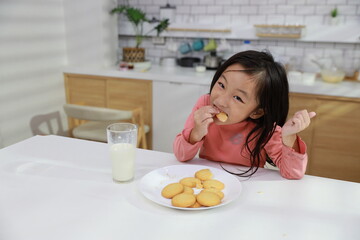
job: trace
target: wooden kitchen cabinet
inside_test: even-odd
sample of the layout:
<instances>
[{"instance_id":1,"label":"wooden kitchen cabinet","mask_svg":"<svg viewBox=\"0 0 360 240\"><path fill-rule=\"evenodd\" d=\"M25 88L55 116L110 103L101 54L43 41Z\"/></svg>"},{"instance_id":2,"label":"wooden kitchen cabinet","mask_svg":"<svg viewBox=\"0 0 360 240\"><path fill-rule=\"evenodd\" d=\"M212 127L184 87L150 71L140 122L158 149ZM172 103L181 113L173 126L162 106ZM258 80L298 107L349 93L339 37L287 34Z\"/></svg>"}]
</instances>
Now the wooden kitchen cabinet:
<instances>
[{"instance_id":1,"label":"wooden kitchen cabinet","mask_svg":"<svg viewBox=\"0 0 360 240\"><path fill-rule=\"evenodd\" d=\"M208 86L198 84L143 80L73 74L65 74L66 99L68 103L80 104L121 109L129 109L139 106L143 107L145 114L145 122L152 128L147 136L148 143L152 149L171 153L173 141L176 135L182 130L186 120L199 96L208 92ZM308 146L309 163L306 174L351 181L360 182L360 98L351 98L295 93L290 93L289 117L299 110L304 109L317 112L317 116L313 118L310 126L304 131L299 134Z\"/></svg>"},{"instance_id":2,"label":"wooden kitchen cabinet","mask_svg":"<svg viewBox=\"0 0 360 240\"><path fill-rule=\"evenodd\" d=\"M306 108L311 111L315 111L318 115L312 121L311 126L299 135L305 140L308 147L309 159L307 174L344 180L360 182L360 103L360 99L354 98L332 97L328 96L292 93L290 97L290 109L289 116L298 110Z\"/></svg>"},{"instance_id":3,"label":"wooden kitchen cabinet","mask_svg":"<svg viewBox=\"0 0 360 240\"><path fill-rule=\"evenodd\" d=\"M150 149L152 148L152 81L120 78L95 76L76 74L64 74L66 97L67 103L79 104L83 105L105 107L117 109L130 110L140 106L143 107L145 124L150 125L150 131L147 135L147 142Z\"/></svg>"}]
</instances>

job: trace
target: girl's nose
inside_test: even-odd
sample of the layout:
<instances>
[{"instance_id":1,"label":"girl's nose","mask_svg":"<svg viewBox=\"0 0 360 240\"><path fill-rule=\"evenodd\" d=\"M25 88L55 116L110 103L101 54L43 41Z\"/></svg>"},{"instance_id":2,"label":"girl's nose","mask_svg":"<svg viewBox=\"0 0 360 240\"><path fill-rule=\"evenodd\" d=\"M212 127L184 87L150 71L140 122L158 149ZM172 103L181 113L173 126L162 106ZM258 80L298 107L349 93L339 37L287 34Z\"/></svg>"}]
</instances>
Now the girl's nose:
<instances>
[{"instance_id":1,"label":"girl's nose","mask_svg":"<svg viewBox=\"0 0 360 240\"><path fill-rule=\"evenodd\" d=\"M214 101L215 105L221 108L226 108L228 104L228 100L226 96L224 95L220 96L217 96L219 97L215 100L217 101Z\"/></svg>"}]
</instances>

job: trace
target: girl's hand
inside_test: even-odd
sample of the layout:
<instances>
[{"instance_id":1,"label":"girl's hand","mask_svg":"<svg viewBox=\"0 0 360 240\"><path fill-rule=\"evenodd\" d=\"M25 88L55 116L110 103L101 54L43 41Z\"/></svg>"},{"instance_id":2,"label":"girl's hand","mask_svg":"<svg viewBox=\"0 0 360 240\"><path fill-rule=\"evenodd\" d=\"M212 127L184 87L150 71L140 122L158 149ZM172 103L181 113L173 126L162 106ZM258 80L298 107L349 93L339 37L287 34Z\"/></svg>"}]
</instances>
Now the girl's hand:
<instances>
[{"instance_id":1,"label":"girl's hand","mask_svg":"<svg viewBox=\"0 0 360 240\"><path fill-rule=\"evenodd\" d=\"M213 120L214 115L219 113L219 110L212 106L205 106L200 108L194 112L194 123L195 125L190 135L189 141L192 145L193 144L202 140L202 139L208 132L208 127L210 123L214 122L214 118Z\"/></svg>"},{"instance_id":2,"label":"girl's hand","mask_svg":"<svg viewBox=\"0 0 360 240\"><path fill-rule=\"evenodd\" d=\"M302 131L308 127L311 121L310 119L314 117L317 114L314 112L309 112L306 110L302 110L295 113L294 116L287 121L282 128L282 135L283 143L288 146L290 147L294 147L294 145L296 138L296 134Z\"/></svg>"}]
</instances>

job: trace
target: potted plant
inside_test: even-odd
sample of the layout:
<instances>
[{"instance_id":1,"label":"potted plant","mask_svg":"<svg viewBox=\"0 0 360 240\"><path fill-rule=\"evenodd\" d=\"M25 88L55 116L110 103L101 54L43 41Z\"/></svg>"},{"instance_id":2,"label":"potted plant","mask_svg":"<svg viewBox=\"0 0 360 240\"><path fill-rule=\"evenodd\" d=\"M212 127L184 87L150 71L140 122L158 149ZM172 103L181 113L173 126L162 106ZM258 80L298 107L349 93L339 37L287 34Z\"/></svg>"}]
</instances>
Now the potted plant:
<instances>
[{"instance_id":1,"label":"potted plant","mask_svg":"<svg viewBox=\"0 0 360 240\"><path fill-rule=\"evenodd\" d=\"M146 17L146 13L140 9L128 6L123 5L115 8L111 10L110 14L124 14L132 25L134 29L136 43L135 47L131 47L123 48L123 61L128 62L141 62L145 61L145 49L140 47L143 40L148 34L156 30L158 37L169 25L169 19L164 19L159 21L155 19L151 19L151 20ZM148 32L144 33L144 23L152 23L154 22L158 22L158 24Z\"/></svg>"},{"instance_id":2,"label":"potted plant","mask_svg":"<svg viewBox=\"0 0 360 240\"><path fill-rule=\"evenodd\" d=\"M330 15L331 17L330 22L331 20L331 25L337 25L339 21L338 14L338 10L336 6L332 11L331 9Z\"/></svg>"}]
</instances>

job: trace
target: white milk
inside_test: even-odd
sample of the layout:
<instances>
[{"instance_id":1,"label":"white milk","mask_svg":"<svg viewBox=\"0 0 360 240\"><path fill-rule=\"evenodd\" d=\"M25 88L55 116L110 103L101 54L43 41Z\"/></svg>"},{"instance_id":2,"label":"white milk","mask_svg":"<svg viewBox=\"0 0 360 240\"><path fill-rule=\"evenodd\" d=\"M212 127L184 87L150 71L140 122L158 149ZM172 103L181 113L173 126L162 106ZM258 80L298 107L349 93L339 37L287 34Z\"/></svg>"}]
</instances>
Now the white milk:
<instances>
[{"instance_id":1,"label":"white milk","mask_svg":"<svg viewBox=\"0 0 360 240\"><path fill-rule=\"evenodd\" d=\"M134 177L134 173L135 155L136 149L134 145L127 143L116 143L118 144L113 144L110 148L110 153L112 164L112 169L113 179L117 181L126 181L131 179Z\"/></svg>"}]
</instances>

